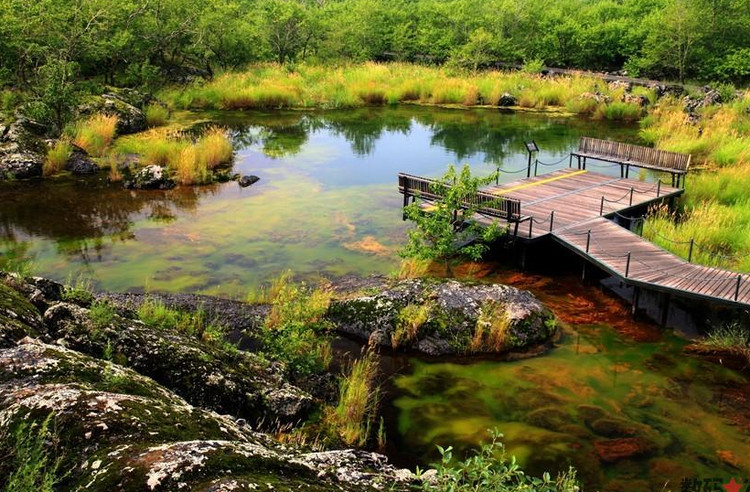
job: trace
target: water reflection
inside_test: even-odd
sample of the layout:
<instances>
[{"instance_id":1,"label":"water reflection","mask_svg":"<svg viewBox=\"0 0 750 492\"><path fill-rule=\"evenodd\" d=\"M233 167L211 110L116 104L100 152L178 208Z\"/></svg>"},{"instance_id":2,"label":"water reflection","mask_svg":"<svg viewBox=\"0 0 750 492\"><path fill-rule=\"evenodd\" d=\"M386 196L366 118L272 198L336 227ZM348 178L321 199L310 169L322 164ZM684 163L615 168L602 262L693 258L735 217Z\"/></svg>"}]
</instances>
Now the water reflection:
<instances>
[{"instance_id":1,"label":"water reflection","mask_svg":"<svg viewBox=\"0 0 750 492\"><path fill-rule=\"evenodd\" d=\"M27 183L2 183L0 190L0 262L33 260L36 273L63 279L82 272L92 277L99 287L112 290L153 289L235 295L289 267L302 275L328 275L386 273L396 268L398 250L406 227L401 221L401 201L393 189L398 170L429 176L440 175L448 164L468 162L477 174L487 174L499 166L509 170L526 166L523 142L532 138L541 145L540 160L555 160L575 146L581 134L630 141L636 138L636 129L550 114L504 113L493 110L450 110L416 107L396 107L323 112L305 111L228 113L202 113L188 118L204 120L191 131L199 132L207 125L218 124L232 129L236 149L235 172L260 175L262 181L244 190L234 183L152 192L131 192L100 177Z\"/></svg>"}]
</instances>

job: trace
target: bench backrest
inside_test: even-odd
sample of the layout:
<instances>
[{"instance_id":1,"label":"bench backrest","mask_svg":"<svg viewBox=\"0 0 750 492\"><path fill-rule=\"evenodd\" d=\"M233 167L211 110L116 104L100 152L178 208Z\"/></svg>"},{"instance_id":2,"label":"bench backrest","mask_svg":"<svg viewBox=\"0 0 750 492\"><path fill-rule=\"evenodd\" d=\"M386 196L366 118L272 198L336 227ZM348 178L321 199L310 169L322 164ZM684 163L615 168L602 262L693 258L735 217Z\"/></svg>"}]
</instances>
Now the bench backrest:
<instances>
[{"instance_id":1,"label":"bench backrest","mask_svg":"<svg viewBox=\"0 0 750 492\"><path fill-rule=\"evenodd\" d=\"M482 191L478 192L465 198L463 205L467 208L474 208L479 214L510 220L508 221L519 220L521 216L521 204L520 200L501 196ZM438 200L443 197L438 191L440 186L450 187L450 185L433 179L416 176L403 173L398 174L400 193L412 196L416 196L430 200Z\"/></svg>"},{"instance_id":2,"label":"bench backrest","mask_svg":"<svg viewBox=\"0 0 750 492\"><path fill-rule=\"evenodd\" d=\"M587 137L581 137L579 145L579 153L597 154L627 161L637 168L639 163L668 171L687 172L690 164L691 156L692 155L655 149L648 147Z\"/></svg>"}]
</instances>

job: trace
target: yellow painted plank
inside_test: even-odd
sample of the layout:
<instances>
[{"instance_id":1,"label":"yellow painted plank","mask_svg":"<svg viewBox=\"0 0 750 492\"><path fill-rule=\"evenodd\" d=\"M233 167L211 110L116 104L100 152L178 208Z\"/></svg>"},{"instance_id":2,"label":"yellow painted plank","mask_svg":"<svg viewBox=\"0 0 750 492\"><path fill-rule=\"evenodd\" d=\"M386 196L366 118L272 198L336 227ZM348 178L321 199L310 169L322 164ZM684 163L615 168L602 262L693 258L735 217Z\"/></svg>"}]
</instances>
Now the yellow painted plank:
<instances>
[{"instance_id":1,"label":"yellow painted plank","mask_svg":"<svg viewBox=\"0 0 750 492\"><path fill-rule=\"evenodd\" d=\"M587 170L580 170L574 172L537 181L521 184L508 189L500 189L492 192L494 193L503 194L515 191L529 187L535 186L555 181L572 177L584 174L588 172Z\"/></svg>"}]
</instances>

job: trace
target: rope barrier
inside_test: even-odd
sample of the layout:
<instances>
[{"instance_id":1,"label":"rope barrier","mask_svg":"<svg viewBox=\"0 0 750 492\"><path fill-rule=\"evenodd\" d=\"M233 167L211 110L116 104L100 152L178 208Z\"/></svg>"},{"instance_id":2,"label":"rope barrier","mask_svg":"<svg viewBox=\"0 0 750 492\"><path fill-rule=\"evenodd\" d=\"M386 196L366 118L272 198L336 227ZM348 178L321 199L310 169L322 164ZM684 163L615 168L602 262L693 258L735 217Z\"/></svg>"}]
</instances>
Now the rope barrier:
<instances>
[{"instance_id":1,"label":"rope barrier","mask_svg":"<svg viewBox=\"0 0 750 492\"><path fill-rule=\"evenodd\" d=\"M566 160L569 159L569 156L565 156L559 160L555 162L549 163L544 162L538 159L539 158L535 159L537 164L539 164L543 166L554 166L558 165L562 163Z\"/></svg>"}]
</instances>

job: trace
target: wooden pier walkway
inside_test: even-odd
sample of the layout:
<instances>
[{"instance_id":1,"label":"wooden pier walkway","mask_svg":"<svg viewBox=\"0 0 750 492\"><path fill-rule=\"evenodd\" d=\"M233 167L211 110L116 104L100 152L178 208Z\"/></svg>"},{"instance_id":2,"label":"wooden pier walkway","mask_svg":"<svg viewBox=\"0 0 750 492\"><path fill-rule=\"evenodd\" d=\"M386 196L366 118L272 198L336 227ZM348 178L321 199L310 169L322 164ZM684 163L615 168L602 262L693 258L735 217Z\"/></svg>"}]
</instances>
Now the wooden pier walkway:
<instances>
[{"instance_id":1,"label":"wooden pier walkway","mask_svg":"<svg viewBox=\"0 0 750 492\"><path fill-rule=\"evenodd\" d=\"M692 264L685 260L651 243L611 220L625 217L655 204L666 203L683 193L683 189L658 183L648 183L623 177L614 177L582 169L568 168L496 186L489 186L481 190L481 200L469 199L467 203L488 203L487 214L483 214L480 207L475 217L480 223L488 224L494 221L507 221L510 232L519 242L533 242L545 239L551 239L628 285L635 287L633 303L637 306L640 289L644 288L682 297L695 298L745 307L750 306L750 275ZM404 174L399 174L399 188L405 199L417 197L429 204L435 197L421 197L419 189L435 181ZM495 208L486 201L488 196L496 197L501 206Z\"/></svg>"}]
</instances>

